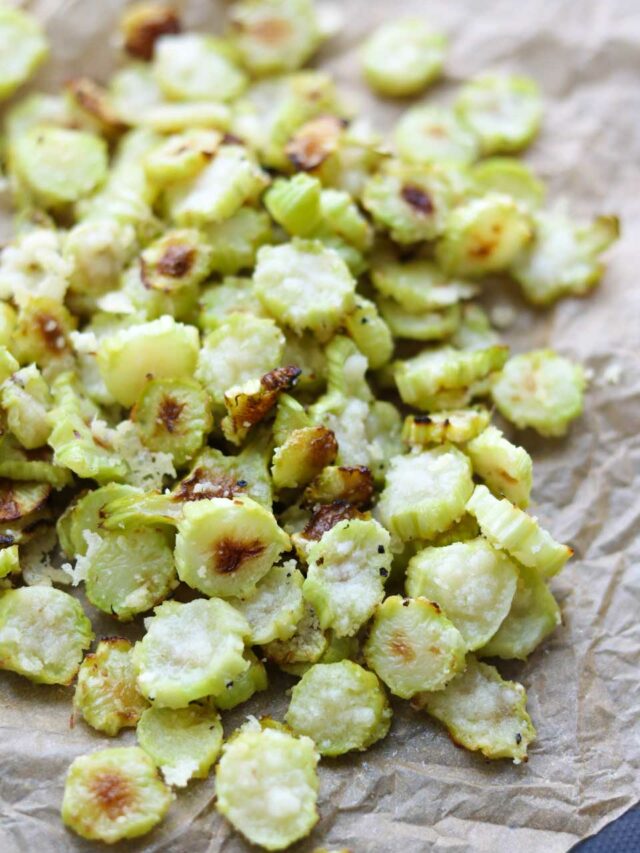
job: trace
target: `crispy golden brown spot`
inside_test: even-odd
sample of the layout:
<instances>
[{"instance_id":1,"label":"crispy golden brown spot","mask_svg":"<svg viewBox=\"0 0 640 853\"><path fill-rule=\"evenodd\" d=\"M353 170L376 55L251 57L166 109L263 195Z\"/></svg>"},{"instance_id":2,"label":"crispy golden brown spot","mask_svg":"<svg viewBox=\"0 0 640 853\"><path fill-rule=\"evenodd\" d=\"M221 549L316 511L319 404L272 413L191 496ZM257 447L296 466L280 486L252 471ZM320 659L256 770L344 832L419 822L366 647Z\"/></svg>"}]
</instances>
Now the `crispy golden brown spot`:
<instances>
[{"instance_id":1,"label":"crispy golden brown spot","mask_svg":"<svg viewBox=\"0 0 640 853\"><path fill-rule=\"evenodd\" d=\"M494 236L477 240L473 246L469 249L469 255L474 258L480 259L488 257L494 252L499 242L502 231L502 226L495 222L490 229Z\"/></svg>"},{"instance_id":2,"label":"crispy golden brown spot","mask_svg":"<svg viewBox=\"0 0 640 853\"><path fill-rule=\"evenodd\" d=\"M338 444L334 432L324 427L320 426L315 428L315 433L309 444L309 463L319 471L325 466L330 464L335 460L338 450Z\"/></svg>"},{"instance_id":3,"label":"crispy golden brown spot","mask_svg":"<svg viewBox=\"0 0 640 853\"><path fill-rule=\"evenodd\" d=\"M265 547L263 543L258 539L246 541L225 538L216 544L214 551L214 567L215 571L221 574L230 574L239 570L243 564L259 556L264 551Z\"/></svg>"},{"instance_id":4,"label":"crispy golden brown spot","mask_svg":"<svg viewBox=\"0 0 640 853\"><path fill-rule=\"evenodd\" d=\"M415 652L412 646L406 637L402 632L396 632L392 637L389 644L390 651L396 656L401 657L404 661L409 662L415 660Z\"/></svg>"},{"instance_id":5,"label":"crispy golden brown spot","mask_svg":"<svg viewBox=\"0 0 640 853\"><path fill-rule=\"evenodd\" d=\"M250 26L241 28L246 32L256 39L264 43L272 46L276 46L286 42L289 38L292 32L292 28L291 24L287 19L276 17L262 20Z\"/></svg>"},{"instance_id":6,"label":"crispy golden brown spot","mask_svg":"<svg viewBox=\"0 0 640 853\"><path fill-rule=\"evenodd\" d=\"M228 472L216 471L202 467L199 467L180 483L173 496L173 500L183 502L214 498L219 497L231 499L237 494L246 491L247 481L239 480Z\"/></svg>"},{"instance_id":7,"label":"crispy golden brown spot","mask_svg":"<svg viewBox=\"0 0 640 853\"><path fill-rule=\"evenodd\" d=\"M81 109L94 118L101 124L104 130L113 134L125 132L127 125L122 120L110 104L108 95L105 89L94 81L86 77L81 77L69 81L66 86L71 95Z\"/></svg>"},{"instance_id":8,"label":"crispy golden brown spot","mask_svg":"<svg viewBox=\"0 0 640 853\"><path fill-rule=\"evenodd\" d=\"M180 33L181 29L180 21L176 11L171 6L152 3L142 3L134 6L124 15L122 23L125 50L132 56L147 61L152 60L156 41L163 35Z\"/></svg>"},{"instance_id":9,"label":"crispy golden brown spot","mask_svg":"<svg viewBox=\"0 0 640 853\"><path fill-rule=\"evenodd\" d=\"M194 263L196 253L193 247L187 246L183 244L177 243L169 245L157 264L158 272L162 275L174 278L180 278L186 275L191 269Z\"/></svg>"},{"instance_id":10,"label":"crispy golden brown spot","mask_svg":"<svg viewBox=\"0 0 640 853\"><path fill-rule=\"evenodd\" d=\"M335 116L329 115L322 115L306 123L294 134L285 147L285 154L295 169L303 171L310 171L320 166L338 147L340 136L345 126L345 122Z\"/></svg>"},{"instance_id":11,"label":"crispy golden brown spot","mask_svg":"<svg viewBox=\"0 0 640 853\"><path fill-rule=\"evenodd\" d=\"M293 366L287 366L274 369L261 377L259 391L252 394L239 394L228 404L229 414L233 424L234 431L240 435L245 434L248 428L262 421L275 405L280 393L291 388L296 384L301 372L300 368Z\"/></svg>"},{"instance_id":12,"label":"crispy golden brown spot","mask_svg":"<svg viewBox=\"0 0 640 853\"><path fill-rule=\"evenodd\" d=\"M64 330L59 323L57 319L49 314L38 312L33 316L33 321L42 340L46 348L56 355L60 354L68 347Z\"/></svg>"},{"instance_id":13,"label":"crispy golden brown spot","mask_svg":"<svg viewBox=\"0 0 640 853\"><path fill-rule=\"evenodd\" d=\"M90 784L91 791L99 807L110 819L114 820L125 813L135 803L135 791L131 786L128 779L114 771L110 772L106 771L97 774Z\"/></svg>"},{"instance_id":14,"label":"crispy golden brown spot","mask_svg":"<svg viewBox=\"0 0 640 853\"><path fill-rule=\"evenodd\" d=\"M420 187L413 185L407 185L402 188L401 193L402 198L417 212L422 215L429 215L433 213L435 209L432 201L428 194Z\"/></svg>"},{"instance_id":15,"label":"crispy golden brown spot","mask_svg":"<svg viewBox=\"0 0 640 853\"><path fill-rule=\"evenodd\" d=\"M305 538L315 541L320 540L322 536L340 522L346 519L363 518L363 514L355 507L344 501L336 501L331 504L321 505L316 508L311 518L303 530L302 533Z\"/></svg>"},{"instance_id":16,"label":"crispy golden brown spot","mask_svg":"<svg viewBox=\"0 0 640 853\"><path fill-rule=\"evenodd\" d=\"M16 501L12 486L11 481L2 479L0 487L0 521L6 522L20 518L22 514L19 503Z\"/></svg>"},{"instance_id":17,"label":"crispy golden brown spot","mask_svg":"<svg viewBox=\"0 0 640 853\"><path fill-rule=\"evenodd\" d=\"M182 403L169 395L163 397L158 414L158 420L166 430L170 434L174 433L178 424L180 418L185 407L185 403Z\"/></svg>"}]
</instances>

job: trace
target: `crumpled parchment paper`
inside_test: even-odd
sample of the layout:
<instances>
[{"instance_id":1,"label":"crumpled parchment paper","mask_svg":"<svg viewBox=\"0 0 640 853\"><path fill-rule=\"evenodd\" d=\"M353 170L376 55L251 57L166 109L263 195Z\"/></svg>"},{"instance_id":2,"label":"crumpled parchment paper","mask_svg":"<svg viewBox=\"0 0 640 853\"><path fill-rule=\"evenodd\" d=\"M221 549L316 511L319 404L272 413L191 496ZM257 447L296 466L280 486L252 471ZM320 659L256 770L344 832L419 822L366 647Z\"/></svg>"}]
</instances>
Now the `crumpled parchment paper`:
<instances>
[{"instance_id":1,"label":"crumpled parchment paper","mask_svg":"<svg viewBox=\"0 0 640 853\"><path fill-rule=\"evenodd\" d=\"M527 432L519 438L534 456L534 511L557 538L574 546L576 558L552 585L563 607L564 625L526 664L500 666L505 676L519 678L528 688L530 711L539 731L527 766L492 763L454 747L440 727L397 702L391 735L363 755L321 762L320 822L310 838L292 848L301 853L320 845L351 848L356 853L419 853L439 849L478 853L561 853L614 818L640 798L640 542L640 289L637 284L640 207L640 84L640 10L635 0L455 0L345 0L337 5L345 19L339 34L318 57L384 130L403 105L376 102L360 82L356 61L357 44L378 21L409 13L425 17L451 36L445 83L428 92L428 98L447 100L452 84L488 68L522 71L538 79L546 98L544 130L527 156L549 185L552 199L565 197L578 216L608 211L621 215L624 237L612 252L603 285L587 300L567 300L546 313L526 310L510 290L491 297L517 306L520 314L507 336L516 351L547 344L583 361L593 372L585 414L564 440L542 440ZM99 850L65 831L58 816L65 774L70 761L79 754L115 743L80 723L70 728L71 689L38 686L6 672L0 677L0 850L7 853ZM112 35L122 0L36 0L27 4L45 22L53 43L53 57L36 82L51 89L78 72L105 77L115 58ZM213 779L193 783L178 798L165 823L139 841L118 846L121 850L205 853L251 849L215 813ZM250 712L283 714L285 681L226 719L227 734ZM225 4L211 0L185 2L187 24L219 28ZM122 633L122 628L94 614L97 634ZM134 741L129 731L117 743Z\"/></svg>"}]
</instances>

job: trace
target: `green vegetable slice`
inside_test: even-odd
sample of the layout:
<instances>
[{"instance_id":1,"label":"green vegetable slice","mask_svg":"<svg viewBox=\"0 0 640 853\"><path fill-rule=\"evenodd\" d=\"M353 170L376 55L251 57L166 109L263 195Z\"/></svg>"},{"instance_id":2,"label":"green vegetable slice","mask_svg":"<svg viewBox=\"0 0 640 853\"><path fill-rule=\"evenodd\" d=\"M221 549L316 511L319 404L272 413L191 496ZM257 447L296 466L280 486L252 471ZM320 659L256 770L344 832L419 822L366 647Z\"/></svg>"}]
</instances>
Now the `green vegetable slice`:
<instances>
[{"instance_id":1,"label":"green vegetable slice","mask_svg":"<svg viewBox=\"0 0 640 853\"><path fill-rule=\"evenodd\" d=\"M460 117L478 137L484 154L518 151L527 146L538 131L541 122L542 112L541 98L537 84L529 78L523 76L484 74L465 84L462 88L455 103L455 109Z\"/></svg>"},{"instance_id":2,"label":"green vegetable slice","mask_svg":"<svg viewBox=\"0 0 640 853\"><path fill-rule=\"evenodd\" d=\"M183 604L168 600L154 610L154 615L146 621L146 635L134 645L133 658L139 691L158 707L184 708L191 702L221 691L228 682L249 668L249 661L243 657L244 645L250 634L249 624L231 605L217 598L207 600L199 599Z\"/></svg>"},{"instance_id":3,"label":"green vegetable slice","mask_svg":"<svg viewBox=\"0 0 640 853\"><path fill-rule=\"evenodd\" d=\"M383 95L397 97L403 97L417 94L436 79L441 73L446 45L446 40L444 36L428 27L422 19L402 18L393 22L382 25L372 33L364 45L361 58L363 72L366 80L373 89Z\"/></svg>"},{"instance_id":4,"label":"green vegetable slice","mask_svg":"<svg viewBox=\"0 0 640 853\"><path fill-rule=\"evenodd\" d=\"M161 780L153 760L139 747L120 747L101 750L76 758L72 763L67 774L62 805L62 819L67 826L82 837L92 841L102 841L109 844L128 838L134 838L146 833L162 820L174 798L170 790Z\"/></svg>"},{"instance_id":5,"label":"green vegetable slice","mask_svg":"<svg viewBox=\"0 0 640 853\"><path fill-rule=\"evenodd\" d=\"M266 690L268 686L267 672L264 665L251 650L245 650L245 657L249 663L248 669L236 676L211 698L215 705L222 710L229 710L248 700L257 692Z\"/></svg>"},{"instance_id":6,"label":"green vegetable slice","mask_svg":"<svg viewBox=\"0 0 640 853\"><path fill-rule=\"evenodd\" d=\"M79 669L83 651L89 647L94 637L90 622L78 601L66 593L48 586L33 586L3 591L0 595L0 668L16 672L37 683L66 685L72 681Z\"/></svg>"},{"instance_id":7,"label":"green vegetable slice","mask_svg":"<svg viewBox=\"0 0 640 853\"><path fill-rule=\"evenodd\" d=\"M285 719L294 732L311 738L322 755L335 756L354 750L362 751L387 735L392 715L384 690L375 674L348 660L338 662L313 665L293 688L290 702Z\"/></svg>"},{"instance_id":8,"label":"green vegetable slice","mask_svg":"<svg viewBox=\"0 0 640 853\"><path fill-rule=\"evenodd\" d=\"M583 394L586 382L582 367L548 349L530 351L514 357L507 362L492 388L493 399L501 414L521 429L531 426L543 436L556 437L566 434L570 422L583 412Z\"/></svg>"},{"instance_id":9,"label":"green vegetable slice","mask_svg":"<svg viewBox=\"0 0 640 853\"><path fill-rule=\"evenodd\" d=\"M470 461L454 446L445 444L432 449L392 459L378 507L379 516L383 524L394 534L404 540L418 538L428 538L446 529L463 515L466 503L473 493Z\"/></svg>"},{"instance_id":10,"label":"green vegetable slice","mask_svg":"<svg viewBox=\"0 0 640 853\"><path fill-rule=\"evenodd\" d=\"M407 568L406 591L412 597L422 596L436 602L460 632L468 650L481 648L496 632L508 613L514 597L518 575L516 567L509 558L498 551L482 538L466 542L458 542L442 547L429 547L420 551L410 560Z\"/></svg>"},{"instance_id":11,"label":"green vegetable slice","mask_svg":"<svg viewBox=\"0 0 640 853\"><path fill-rule=\"evenodd\" d=\"M468 655L466 671L459 675L442 691L420 694L413 700L417 707L422 708L445 725L453 742L473 751L480 751L487 759L511 758L516 765L527 760L527 748L536 735L536 731L526 710L526 695L524 687L520 683L503 680L495 668L475 660L474 656Z\"/></svg>"},{"instance_id":12,"label":"green vegetable slice","mask_svg":"<svg viewBox=\"0 0 640 853\"><path fill-rule=\"evenodd\" d=\"M304 578L296 566L295 560L290 560L281 565L276 565L259 581L254 590L240 597L232 598L228 601L245 617L251 628L251 645L265 644L275 640L287 640L294 634L304 612L304 602L302 592Z\"/></svg>"},{"instance_id":13,"label":"green vegetable slice","mask_svg":"<svg viewBox=\"0 0 640 853\"><path fill-rule=\"evenodd\" d=\"M124 727L135 727L143 711L148 707L148 701L138 692L131 656L132 644L124 638L113 637L99 641L95 652L86 655L80 667L74 697L74 708L91 727L113 737Z\"/></svg>"},{"instance_id":14,"label":"green vegetable slice","mask_svg":"<svg viewBox=\"0 0 640 853\"><path fill-rule=\"evenodd\" d=\"M377 609L363 653L367 664L389 688L393 694L406 699L423 690L441 690L456 674L464 669L466 646L460 633L437 605L425 598L410 599L395 595L386 599Z\"/></svg>"},{"instance_id":15,"label":"green vegetable slice","mask_svg":"<svg viewBox=\"0 0 640 853\"><path fill-rule=\"evenodd\" d=\"M177 787L184 787L191 778L206 778L221 751L223 736L222 726L217 710L192 703L188 708L175 709L154 707L146 709L141 715L136 732L138 743L160 769L167 784Z\"/></svg>"},{"instance_id":16,"label":"green vegetable slice","mask_svg":"<svg viewBox=\"0 0 640 853\"><path fill-rule=\"evenodd\" d=\"M478 151L478 144L475 134L464 125L453 112L438 106L424 106L418 105L407 110L396 125L394 135L395 143L401 158L410 163L426 164L441 161L463 165L468 165L476 159Z\"/></svg>"},{"instance_id":17,"label":"green vegetable slice","mask_svg":"<svg viewBox=\"0 0 640 853\"><path fill-rule=\"evenodd\" d=\"M308 555L309 566L303 588L304 597L315 609L323 629L331 628L337 637L352 636L369 619L384 596L384 583L389 574L391 564L390 537L386 530L375 520L361 520L356 518L339 522L323 535L319 541L310 548Z\"/></svg>"},{"instance_id":18,"label":"green vegetable slice","mask_svg":"<svg viewBox=\"0 0 640 853\"><path fill-rule=\"evenodd\" d=\"M599 256L616 241L620 232L619 220L613 216L598 216L590 224L576 223L560 210L539 212L534 219L535 234L533 243L513 261L511 273L519 284L526 299L534 305L547 306L563 296L583 296L596 286L603 274L604 266Z\"/></svg>"},{"instance_id":19,"label":"green vegetable slice","mask_svg":"<svg viewBox=\"0 0 640 853\"><path fill-rule=\"evenodd\" d=\"M223 754L216 770L216 808L252 843L257 844L268 850L281 850L308 834L318 819L316 802L319 785L316 770L319 757L312 740L307 737L295 737L282 729L267 727L261 729L257 722L248 722L223 748Z\"/></svg>"},{"instance_id":20,"label":"green vegetable slice","mask_svg":"<svg viewBox=\"0 0 640 853\"><path fill-rule=\"evenodd\" d=\"M264 577L282 552L289 547L289 536L279 528L273 515L266 509L247 497L236 497L232 500L225 498L214 498L185 504L182 517L178 523L175 554L179 578L207 595L240 596L253 590L260 579Z\"/></svg>"},{"instance_id":21,"label":"green vegetable slice","mask_svg":"<svg viewBox=\"0 0 640 853\"><path fill-rule=\"evenodd\" d=\"M0 10L0 55L2 59L0 66L0 98L4 99L8 97L31 76L46 58L48 51L46 38L36 18L18 9L4 6Z\"/></svg>"}]
</instances>

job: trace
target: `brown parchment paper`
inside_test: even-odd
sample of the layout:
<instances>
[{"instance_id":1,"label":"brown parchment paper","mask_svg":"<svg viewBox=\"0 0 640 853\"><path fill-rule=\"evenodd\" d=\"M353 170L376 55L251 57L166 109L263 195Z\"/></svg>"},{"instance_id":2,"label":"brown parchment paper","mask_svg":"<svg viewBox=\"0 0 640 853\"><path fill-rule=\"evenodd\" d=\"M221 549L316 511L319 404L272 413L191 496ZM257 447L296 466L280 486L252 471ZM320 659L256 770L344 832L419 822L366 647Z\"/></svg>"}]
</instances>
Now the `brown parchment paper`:
<instances>
[{"instance_id":1,"label":"brown parchment paper","mask_svg":"<svg viewBox=\"0 0 640 853\"><path fill-rule=\"evenodd\" d=\"M517 305L519 318L507 335L516 350L549 344L585 362L593 373L585 414L565 440L545 441L525 432L520 439L535 457L534 511L556 537L573 545L577 557L552 586L563 606L564 626L525 664L501 666L504 675L521 679L528 689L530 710L540 732L527 766L491 763L454 747L439 727L397 702L391 736L361 756L321 762L321 820L311 837L292 848L301 853L320 845L349 847L356 853L422 853L433 850L481 853L561 853L624 811L640 797L640 567L640 359L639 355L640 291L637 279L640 262L640 8L635 0L347 0L336 4L344 19L338 36L323 51L318 61L331 70L384 131L402 107L374 101L359 80L355 47L376 22L410 12L428 19L451 36L445 83L428 94L428 98L447 99L453 83L487 68L522 71L538 78L546 98L545 128L528 156L548 184L552 198L567 197L575 213L616 212L622 217L623 238L610 254L609 270L600 289L587 300L567 300L548 313L526 310L509 291L493 297ZM90 731L81 723L70 729L71 689L31 686L26 680L4 673L0 681L0 851L46 853L100 849L65 832L58 816L65 774L74 756L115 743ZM38 84L53 89L73 73L108 74L115 56L111 32L123 0L37 0L28 4L46 24L53 43L53 58L39 77ZM165 823L140 841L118 846L120 850L204 853L246 851L250 849L214 812L214 780L193 783L178 798ZM226 720L227 733L248 713L283 713L285 680ZM219 29L225 4L207 0L184 3L188 23ZM97 634L123 630L94 614ZM133 741L130 731L116 742Z\"/></svg>"}]
</instances>

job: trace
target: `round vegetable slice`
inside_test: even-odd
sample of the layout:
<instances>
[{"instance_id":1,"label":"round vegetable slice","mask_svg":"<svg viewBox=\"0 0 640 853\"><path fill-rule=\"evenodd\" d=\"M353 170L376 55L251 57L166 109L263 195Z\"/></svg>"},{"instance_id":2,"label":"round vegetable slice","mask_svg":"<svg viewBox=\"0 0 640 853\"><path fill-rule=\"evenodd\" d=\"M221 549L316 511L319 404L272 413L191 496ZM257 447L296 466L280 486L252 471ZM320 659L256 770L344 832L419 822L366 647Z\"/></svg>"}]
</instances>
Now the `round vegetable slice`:
<instances>
[{"instance_id":1,"label":"round vegetable slice","mask_svg":"<svg viewBox=\"0 0 640 853\"><path fill-rule=\"evenodd\" d=\"M206 778L219 755L222 745L223 731L219 715L214 708L193 704L186 708L174 709L153 707L145 710L138 723L136 732L138 743L160 769L167 784L183 788L191 778Z\"/></svg>"},{"instance_id":2,"label":"round vegetable slice","mask_svg":"<svg viewBox=\"0 0 640 853\"><path fill-rule=\"evenodd\" d=\"M136 678L131 657L132 643L124 638L112 637L100 641L95 652L86 655L80 667L74 697L74 709L80 713L85 721L95 729L111 736L115 735L124 727L136 726L141 714L148 706L148 702L139 692L136 683Z\"/></svg>"},{"instance_id":3,"label":"round vegetable slice","mask_svg":"<svg viewBox=\"0 0 640 853\"><path fill-rule=\"evenodd\" d=\"M363 751L386 735L389 729L392 714L384 690L375 674L368 671L352 661L345 660L340 662L313 665L293 688L285 720L296 734L311 737L322 755L335 756L354 750Z\"/></svg>"},{"instance_id":4,"label":"round vegetable slice","mask_svg":"<svg viewBox=\"0 0 640 853\"><path fill-rule=\"evenodd\" d=\"M322 41L322 34L316 15L314 4L309 0L244 0L235 4L230 11L231 35L243 65L254 75L259 76L294 71L307 61Z\"/></svg>"},{"instance_id":5,"label":"round vegetable slice","mask_svg":"<svg viewBox=\"0 0 640 853\"><path fill-rule=\"evenodd\" d=\"M470 461L457 449L451 445L443 445L432 449L392 459L378 507L381 520L390 531L404 540L416 538L428 538L444 530L463 515L466 503L473 491Z\"/></svg>"},{"instance_id":6,"label":"round vegetable slice","mask_svg":"<svg viewBox=\"0 0 640 853\"><path fill-rule=\"evenodd\" d=\"M149 527L141 527L124 532L106 531L100 534L90 534L86 536L88 547L85 555L77 558L74 574L74 583L85 580L87 597L93 605L123 621L127 621L159 604L178 584L170 541L165 532Z\"/></svg>"},{"instance_id":7,"label":"round vegetable slice","mask_svg":"<svg viewBox=\"0 0 640 853\"><path fill-rule=\"evenodd\" d=\"M326 248L318 241L294 239L291 243L275 247L265 246L258 253L254 278L256 294L264 306L278 321L300 333L308 329L321 339L329 338L340 322L355 306L355 281L345 264L335 252Z\"/></svg>"},{"instance_id":8,"label":"round vegetable slice","mask_svg":"<svg viewBox=\"0 0 640 853\"><path fill-rule=\"evenodd\" d=\"M532 240L533 227L528 213L510 197L496 193L488 193L482 197L473 199L455 208L448 216L442 237L436 249L437 260L448 273L463 276L480 276L506 269Z\"/></svg>"},{"instance_id":9,"label":"round vegetable slice","mask_svg":"<svg viewBox=\"0 0 640 853\"><path fill-rule=\"evenodd\" d=\"M223 405L225 392L229 389L261 376L278 367L281 361L285 341L283 333L272 319L249 316L245 314L231 314L206 337L198 357L197 377L211 395L215 404Z\"/></svg>"},{"instance_id":10,"label":"round vegetable slice","mask_svg":"<svg viewBox=\"0 0 640 853\"><path fill-rule=\"evenodd\" d=\"M101 339L98 354L98 364L103 380L115 399L123 406L134 405L149 378L190 378L195 371L199 348L199 336L195 327L177 323L169 315L150 322L138 324Z\"/></svg>"},{"instance_id":11,"label":"round vegetable slice","mask_svg":"<svg viewBox=\"0 0 640 853\"><path fill-rule=\"evenodd\" d=\"M316 804L318 785L316 767L319 757L312 740L306 736L297 738L283 730L267 727L261 730L257 723L247 723L223 748L223 753L216 771L216 807L249 841L270 850L281 850L308 834L318 819Z\"/></svg>"},{"instance_id":12,"label":"round vegetable slice","mask_svg":"<svg viewBox=\"0 0 640 853\"><path fill-rule=\"evenodd\" d=\"M421 596L436 602L460 632L468 649L473 650L481 647L494 635L509 612L515 593L518 574L516 567L508 557L495 549L485 539L480 538L465 542L458 542L442 547L430 547L420 551L409 561L406 578L406 590L408 595L415 597Z\"/></svg>"},{"instance_id":13,"label":"round vegetable slice","mask_svg":"<svg viewBox=\"0 0 640 853\"><path fill-rule=\"evenodd\" d=\"M385 163L381 170L366 182L363 192L362 203L372 216L377 225L389 232L392 240L401 244L410 244L433 239L444 232L448 214L453 200L452 188L446 172L434 164L426 166L414 165L392 160Z\"/></svg>"},{"instance_id":14,"label":"round vegetable slice","mask_svg":"<svg viewBox=\"0 0 640 853\"><path fill-rule=\"evenodd\" d=\"M405 18L381 26L373 32L364 45L361 58L363 72L366 80L373 89L383 95L401 97L417 94L437 78L441 72L446 44L445 36L430 29L421 19Z\"/></svg>"},{"instance_id":15,"label":"round vegetable slice","mask_svg":"<svg viewBox=\"0 0 640 853\"><path fill-rule=\"evenodd\" d=\"M3 591L0 597L0 668L16 672L37 683L66 685L72 681L80 666L83 651L89 647L94 637L90 622L78 601L66 593L49 586L33 586Z\"/></svg>"},{"instance_id":16,"label":"round vegetable slice","mask_svg":"<svg viewBox=\"0 0 640 853\"><path fill-rule=\"evenodd\" d=\"M191 459L203 445L206 436L212 428L213 422L208 395L197 382L192 380L166 379L160 379L147 382L131 414L143 444L152 451L170 453L177 468L181 467Z\"/></svg>"},{"instance_id":17,"label":"round vegetable slice","mask_svg":"<svg viewBox=\"0 0 640 853\"><path fill-rule=\"evenodd\" d=\"M459 350L447 344L437 347L425 350L414 357L404 361L396 362L394 376L401 397L404 402L425 411L444 409L467 404L476 394L480 382L490 376L491 373L503 367L508 357L507 347L498 345L469 350Z\"/></svg>"},{"instance_id":18,"label":"round vegetable slice","mask_svg":"<svg viewBox=\"0 0 640 853\"><path fill-rule=\"evenodd\" d=\"M566 433L570 422L583 412L583 394L586 382L582 367L548 349L533 351L515 356L506 363L492 388L493 399L501 414L521 429L532 427L543 436L558 437Z\"/></svg>"},{"instance_id":19,"label":"round vegetable slice","mask_svg":"<svg viewBox=\"0 0 640 853\"><path fill-rule=\"evenodd\" d=\"M413 705L422 708L445 725L453 742L473 751L480 751L485 757L493 759L512 758L515 765L527 760L527 747L537 734L526 709L526 691L520 683L503 680L495 667L477 661L472 655L468 655L465 673L459 675L441 691L416 695Z\"/></svg>"},{"instance_id":20,"label":"round vegetable slice","mask_svg":"<svg viewBox=\"0 0 640 853\"><path fill-rule=\"evenodd\" d=\"M95 135L77 130L42 126L33 128L17 141L13 151L15 170L27 188L39 203L46 207L74 202L88 195L103 182L107 174L107 150L105 142Z\"/></svg>"},{"instance_id":21,"label":"round vegetable slice","mask_svg":"<svg viewBox=\"0 0 640 853\"><path fill-rule=\"evenodd\" d=\"M304 579L293 559L283 564L273 566L252 591L239 598L233 598L229 601L247 620L251 628L251 645L264 644L274 640L286 640L294 634L304 611L302 588Z\"/></svg>"},{"instance_id":22,"label":"round vegetable slice","mask_svg":"<svg viewBox=\"0 0 640 853\"><path fill-rule=\"evenodd\" d=\"M545 306L564 296L583 296L596 286L602 276L604 268L600 255L617 240L620 232L620 225L616 216L599 216L590 223L577 223L560 210L538 212L534 218L535 234L534 242L513 262L511 273L519 284L526 299L533 304Z\"/></svg>"},{"instance_id":23,"label":"round vegetable slice","mask_svg":"<svg viewBox=\"0 0 640 853\"><path fill-rule=\"evenodd\" d=\"M36 18L20 10L4 5L0 10L0 98L7 98L30 77L46 58L48 51L47 42L41 27Z\"/></svg>"},{"instance_id":24,"label":"round vegetable slice","mask_svg":"<svg viewBox=\"0 0 640 853\"><path fill-rule=\"evenodd\" d=\"M367 641L363 650L367 664L389 688L393 694L406 699L423 690L441 690L459 672L464 669L466 647L461 634L435 603L421 597L410 599L396 595L388 598L377 608Z\"/></svg>"},{"instance_id":25,"label":"round vegetable slice","mask_svg":"<svg viewBox=\"0 0 640 853\"><path fill-rule=\"evenodd\" d=\"M370 617L384 596L384 583L389 574L391 564L390 535L376 520L351 519L340 522L325 533L319 541L310 548L308 555L309 566L303 588L304 598L313 605L323 629L331 628L337 637L352 636Z\"/></svg>"},{"instance_id":26,"label":"round vegetable slice","mask_svg":"<svg viewBox=\"0 0 640 853\"><path fill-rule=\"evenodd\" d=\"M168 601L156 608L153 616L146 621L147 633L134 647L133 658L139 690L159 707L183 708L193 701L221 691L226 684L249 667L249 662L243 657L244 641L250 637L250 628L245 619L229 604L219 599L197 599L185 604Z\"/></svg>"},{"instance_id":27,"label":"round vegetable slice","mask_svg":"<svg viewBox=\"0 0 640 853\"><path fill-rule=\"evenodd\" d=\"M541 98L537 84L531 79L524 76L484 74L469 82L463 86L455 103L455 109L460 117L478 137L484 154L518 151L526 146L536 134L540 125L542 114Z\"/></svg>"},{"instance_id":28,"label":"round vegetable slice","mask_svg":"<svg viewBox=\"0 0 640 853\"><path fill-rule=\"evenodd\" d=\"M458 305L454 305L435 311L418 312L406 309L394 300L390 299L378 298L378 307L392 334L397 338L421 341L436 341L449 337L458 327L460 320L460 310Z\"/></svg>"},{"instance_id":29,"label":"round vegetable slice","mask_svg":"<svg viewBox=\"0 0 640 853\"><path fill-rule=\"evenodd\" d=\"M466 506L467 511L475 516L483 534L496 548L502 548L522 564L538 571L542 577L548 578L558 573L573 554L572 549L555 541L547 531L540 527L536 519L512 504L506 499L499 500L490 493L486 486L478 485L475 489Z\"/></svg>"},{"instance_id":30,"label":"round vegetable slice","mask_svg":"<svg viewBox=\"0 0 640 853\"><path fill-rule=\"evenodd\" d=\"M238 96L246 86L246 76L233 61L233 50L221 40L207 35L191 33L164 35L156 41L154 52L154 72L156 79L166 96L171 100L204 101L214 99L220 101L230 100Z\"/></svg>"},{"instance_id":31,"label":"round vegetable slice","mask_svg":"<svg viewBox=\"0 0 640 853\"><path fill-rule=\"evenodd\" d=\"M92 841L102 841L111 844L126 838L135 838L148 832L164 817L174 798L170 790L161 780L152 759L139 747L121 747L102 750L76 758L71 764L66 778L62 809L62 819L67 826L82 837Z\"/></svg>"},{"instance_id":32,"label":"round vegetable slice","mask_svg":"<svg viewBox=\"0 0 640 853\"><path fill-rule=\"evenodd\" d=\"M456 114L440 106L424 106L420 105L407 110L397 124L394 133L395 141L400 157L407 162L422 164L441 161L467 165L475 160L478 152L478 144L475 134L459 120Z\"/></svg>"},{"instance_id":33,"label":"round vegetable slice","mask_svg":"<svg viewBox=\"0 0 640 853\"><path fill-rule=\"evenodd\" d=\"M359 351L366 357L369 367L376 369L381 367L389 361L393 353L394 344L390 328L381 316L375 303L357 294L354 310L345 317L344 324L346 332L356 345Z\"/></svg>"},{"instance_id":34,"label":"round vegetable slice","mask_svg":"<svg viewBox=\"0 0 640 853\"><path fill-rule=\"evenodd\" d=\"M273 565L282 551L289 547L289 537L278 526L272 514L250 498L237 497L232 500L225 498L214 498L186 504L178 528L175 551L176 565L181 580L208 595L235 596L250 592Z\"/></svg>"}]
</instances>

